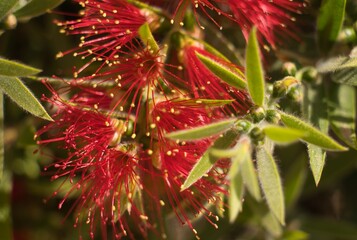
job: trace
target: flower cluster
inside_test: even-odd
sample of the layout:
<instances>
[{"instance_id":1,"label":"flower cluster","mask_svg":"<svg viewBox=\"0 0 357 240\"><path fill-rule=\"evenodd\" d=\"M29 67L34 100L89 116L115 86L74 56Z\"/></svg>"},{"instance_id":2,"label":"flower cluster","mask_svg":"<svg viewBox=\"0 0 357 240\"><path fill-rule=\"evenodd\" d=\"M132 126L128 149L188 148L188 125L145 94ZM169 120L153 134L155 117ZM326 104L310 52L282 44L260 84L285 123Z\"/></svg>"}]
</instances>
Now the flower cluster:
<instances>
[{"instance_id":1,"label":"flower cluster","mask_svg":"<svg viewBox=\"0 0 357 240\"><path fill-rule=\"evenodd\" d=\"M244 79L242 68L230 62L200 40L190 36L189 31L182 33L175 30L163 35L168 23L182 20L187 9L192 8L199 27L200 23L198 14L202 12L218 25L212 14L215 12L228 18L240 26L245 36L252 26L256 25L262 36L267 42L274 46L280 30L291 35L293 30L289 27L293 18L289 13L297 13L302 4L290 0L268 1L262 0L170 1L171 7L164 1L147 1L143 2L122 0L73 0L83 6L80 19L57 23L66 34L81 35L79 47L59 54L58 58L71 53L82 58L85 62L74 74L74 79L63 82L66 87L56 91L48 82L43 82L52 93L52 97L43 96L43 100L51 104L55 111L52 122L38 131L36 137L39 145L53 145L66 151L65 156L62 152L51 166L55 173L52 178L70 182L72 186L58 207L69 202L72 195L77 196L72 208L76 215L75 226L89 225L90 237L94 238L97 228L101 229L103 239L107 239L108 230L116 239L125 236L135 239L138 233L145 237L148 230L162 231L154 219L160 219L161 208L171 208L183 224L187 224L197 234L191 222L192 216L202 215L216 227L216 218L206 204L218 204L227 193L227 170L230 164L226 159L218 160L211 170L188 189L180 189L193 167L220 136L216 135L193 141L176 141L165 137L169 133L205 125L246 114L253 105L245 90L231 86L209 69L200 56ZM137 229L128 228L131 221L136 223ZM162 45L157 44L155 37Z\"/></svg>"}]
</instances>

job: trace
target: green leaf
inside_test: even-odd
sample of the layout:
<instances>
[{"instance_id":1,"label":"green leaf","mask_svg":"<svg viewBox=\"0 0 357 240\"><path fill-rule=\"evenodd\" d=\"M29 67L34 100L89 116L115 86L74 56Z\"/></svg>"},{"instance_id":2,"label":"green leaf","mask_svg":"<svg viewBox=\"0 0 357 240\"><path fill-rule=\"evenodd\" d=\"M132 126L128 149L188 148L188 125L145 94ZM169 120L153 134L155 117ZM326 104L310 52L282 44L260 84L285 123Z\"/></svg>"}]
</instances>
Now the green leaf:
<instances>
[{"instance_id":1,"label":"green leaf","mask_svg":"<svg viewBox=\"0 0 357 240\"><path fill-rule=\"evenodd\" d=\"M64 0L32 0L26 5L14 13L17 18L29 18L39 16L60 5Z\"/></svg>"},{"instance_id":2,"label":"green leaf","mask_svg":"<svg viewBox=\"0 0 357 240\"><path fill-rule=\"evenodd\" d=\"M285 144L293 142L298 140L307 134L303 131L292 128L280 127L281 126L268 125L263 128L263 132L267 135L266 136L275 142Z\"/></svg>"},{"instance_id":3,"label":"green leaf","mask_svg":"<svg viewBox=\"0 0 357 240\"><path fill-rule=\"evenodd\" d=\"M263 215L261 219L261 223L266 231L268 231L271 235L275 237L275 239L279 239L280 238L277 238L281 236L283 232L282 227L280 223L274 214L270 211L269 211L264 215Z\"/></svg>"},{"instance_id":4,"label":"green leaf","mask_svg":"<svg viewBox=\"0 0 357 240\"><path fill-rule=\"evenodd\" d=\"M261 199L260 189L258 179L257 173L254 166L253 161L251 157L250 147L250 143L246 141L240 141L240 142L243 146L244 151L240 154L244 156L240 166L244 184L251 195L258 201L262 200Z\"/></svg>"},{"instance_id":5,"label":"green leaf","mask_svg":"<svg viewBox=\"0 0 357 240\"><path fill-rule=\"evenodd\" d=\"M10 97L12 100L25 110L38 117L48 120L52 121L52 118L48 115L46 111L36 98L30 91L21 81L21 80L15 77L1 76L0 74L0 90Z\"/></svg>"},{"instance_id":6,"label":"green leaf","mask_svg":"<svg viewBox=\"0 0 357 240\"><path fill-rule=\"evenodd\" d=\"M19 1L20 0L0 0L0 21L8 14Z\"/></svg>"},{"instance_id":7,"label":"green leaf","mask_svg":"<svg viewBox=\"0 0 357 240\"><path fill-rule=\"evenodd\" d=\"M284 198L280 176L276 165L275 161L272 156L265 148L266 147L262 147L257 150L257 161L258 175L264 195L265 195L269 208L277 218L282 225L285 225L285 209Z\"/></svg>"},{"instance_id":8,"label":"green leaf","mask_svg":"<svg viewBox=\"0 0 357 240\"><path fill-rule=\"evenodd\" d=\"M244 76L242 72L237 68L233 69L229 69L228 67L224 66L218 62L203 55L198 53L196 53L197 56L202 63L213 73L222 80L228 84L239 89L245 89L247 85L244 79Z\"/></svg>"},{"instance_id":9,"label":"green leaf","mask_svg":"<svg viewBox=\"0 0 357 240\"><path fill-rule=\"evenodd\" d=\"M182 191L188 188L197 181L205 175L213 166L213 165L220 159L210 154L211 149L208 149L193 167L184 183L181 188L181 192ZM212 148L221 149L227 149L233 142L237 137L239 135L234 131L227 131L223 136L217 139Z\"/></svg>"},{"instance_id":10,"label":"green leaf","mask_svg":"<svg viewBox=\"0 0 357 240\"><path fill-rule=\"evenodd\" d=\"M303 104L303 113L306 119L315 126L319 128L322 133L327 134L329 127L327 108L326 90L324 82L321 78L317 78L316 81L310 84L306 84L303 89L304 93ZM319 183L325 163L326 157L326 151L318 146L311 144L307 144L310 165L316 185Z\"/></svg>"},{"instance_id":11,"label":"green leaf","mask_svg":"<svg viewBox=\"0 0 357 240\"><path fill-rule=\"evenodd\" d=\"M344 151L348 149L341 145L331 138L312 126L298 118L280 111L282 122L288 127L296 129L301 130L307 133L307 135L301 138L303 140L307 142L328 150L331 151Z\"/></svg>"},{"instance_id":12,"label":"green leaf","mask_svg":"<svg viewBox=\"0 0 357 240\"><path fill-rule=\"evenodd\" d=\"M178 99L173 99L170 101L175 102L180 102L181 105L188 106L195 106L199 105L199 106L203 105L209 107L221 107L231 103L235 100L231 99L233 100L227 99L229 100L224 99L220 100L212 99L184 99L176 98Z\"/></svg>"},{"instance_id":13,"label":"green leaf","mask_svg":"<svg viewBox=\"0 0 357 240\"><path fill-rule=\"evenodd\" d=\"M220 133L232 127L236 121L237 120L232 118L230 119L229 119L213 123L206 125L193 128L173 132L166 134L166 137L171 139L178 140L195 140L209 137L216 134Z\"/></svg>"},{"instance_id":14,"label":"green leaf","mask_svg":"<svg viewBox=\"0 0 357 240\"><path fill-rule=\"evenodd\" d=\"M35 75L42 71L40 70L35 68L16 62L0 58L0 75L11 76L19 77L26 76Z\"/></svg>"},{"instance_id":15,"label":"green leaf","mask_svg":"<svg viewBox=\"0 0 357 240\"><path fill-rule=\"evenodd\" d=\"M242 206L243 202L242 202L244 190L244 188L242 176L238 168L237 170L234 174L230 173L230 175L232 175L229 188L230 188L230 192L228 200L229 206L229 220L231 223L234 222L238 215L242 210ZM234 161L233 164L235 164ZM235 163L238 164L240 163Z\"/></svg>"},{"instance_id":16,"label":"green leaf","mask_svg":"<svg viewBox=\"0 0 357 240\"><path fill-rule=\"evenodd\" d=\"M256 27L253 27L250 33L247 45L246 56L246 75L249 93L254 103L259 106L264 106L265 90L264 74L262 64L260 57L260 53L259 46L256 33L257 31Z\"/></svg>"},{"instance_id":17,"label":"green leaf","mask_svg":"<svg viewBox=\"0 0 357 240\"><path fill-rule=\"evenodd\" d=\"M158 52L160 49L158 45L153 36L148 23L145 23L140 27L138 32L141 39L143 43L147 45L152 50L155 52Z\"/></svg>"},{"instance_id":18,"label":"green leaf","mask_svg":"<svg viewBox=\"0 0 357 240\"><path fill-rule=\"evenodd\" d=\"M317 21L318 37L319 42L322 50L328 50L336 40L341 29L344 19L345 12L346 0L324 0L320 9L320 13L319 13Z\"/></svg>"},{"instance_id":19,"label":"green leaf","mask_svg":"<svg viewBox=\"0 0 357 240\"><path fill-rule=\"evenodd\" d=\"M345 85L341 85L333 83L329 83L331 84L329 92L329 109L329 118L332 129L338 137L351 147L357 149L356 129L355 125L356 119L356 100L355 88L350 86Z\"/></svg>"}]
</instances>

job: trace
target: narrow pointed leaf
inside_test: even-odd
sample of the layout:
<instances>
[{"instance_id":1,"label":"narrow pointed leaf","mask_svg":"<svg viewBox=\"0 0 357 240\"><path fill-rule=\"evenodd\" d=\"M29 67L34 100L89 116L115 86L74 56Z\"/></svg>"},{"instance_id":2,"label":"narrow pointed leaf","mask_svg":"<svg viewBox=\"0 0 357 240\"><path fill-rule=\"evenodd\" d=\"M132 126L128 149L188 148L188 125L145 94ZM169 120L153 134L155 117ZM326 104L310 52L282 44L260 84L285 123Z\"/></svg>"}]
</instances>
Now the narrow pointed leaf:
<instances>
[{"instance_id":1,"label":"narrow pointed leaf","mask_svg":"<svg viewBox=\"0 0 357 240\"><path fill-rule=\"evenodd\" d=\"M281 180L275 161L270 153L263 147L258 149L257 154L257 160L258 174L261 186L270 210L272 211L282 225L285 225L285 206Z\"/></svg>"},{"instance_id":2,"label":"narrow pointed leaf","mask_svg":"<svg viewBox=\"0 0 357 240\"><path fill-rule=\"evenodd\" d=\"M304 131L296 129L283 127L270 125L264 127L263 130L267 137L277 143L286 144L299 140L301 138L307 134Z\"/></svg>"},{"instance_id":3,"label":"narrow pointed leaf","mask_svg":"<svg viewBox=\"0 0 357 240\"><path fill-rule=\"evenodd\" d=\"M144 23L139 29L139 33L138 31L140 37L144 44L145 44L151 48L154 52L159 51L160 49L158 45L153 36L148 23Z\"/></svg>"},{"instance_id":4,"label":"narrow pointed leaf","mask_svg":"<svg viewBox=\"0 0 357 240\"><path fill-rule=\"evenodd\" d=\"M342 27L343 22L345 13L346 0L323 0L319 15L317 20L318 38L322 50L328 50L336 40L340 31Z\"/></svg>"},{"instance_id":5,"label":"narrow pointed leaf","mask_svg":"<svg viewBox=\"0 0 357 240\"><path fill-rule=\"evenodd\" d=\"M249 152L248 152L244 161L242 161L241 166L241 170L244 184L249 192L257 201L261 201L261 196L259 184L258 179L257 172L254 166L253 161L251 157L251 153Z\"/></svg>"},{"instance_id":6,"label":"narrow pointed leaf","mask_svg":"<svg viewBox=\"0 0 357 240\"><path fill-rule=\"evenodd\" d=\"M209 137L213 135L218 134L226 130L227 130L233 126L236 120L237 119L227 119L229 120L225 120L202 126L190 129L177 131L166 134L166 137L171 139L178 140L195 140Z\"/></svg>"},{"instance_id":7,"label":"narrow pointed leaf","mask_svg":"<svg viewBox=\"0 0 357 240\"><path fill-rule=\"evenodd\" d=\"M35 75L41 72L41 70L35 68L16 62L1 58L0 59L0 75L11 76L19 77L26 76Z\"/></svg>"},{"instance_id":8,"label":"narrow pointed leaf","mask_svg":"<svg viewBox=\"0 0 357 240\"><path fill-rule=\"evenodd\" d=\"M246 56L246 77L248 86L248 90L251 97L253 101L256 105L260 106L264 105L265 91L265 87L263 67L261 62L259 46L257 38L257 31L256 27L253 27L250 33L247 45Z\"/></svg>"},{"instance_id":9,"label":"narrow pointed leaf","mask_svg":"<svg viewBox=\"0 0 357 240\"><path fill-rule=\"evenodd\" d=\"M203 55L202 54L196 53L197 56L204 65L213 73L222 80L228 84L239 89L245 89L247 85L244 79L243 73L241 73L239 69L230 69L215 61Z\"/></svg>"},{"instance_id":10,"label":"narrow pointed leaf","mask_svg":"<svg viewBox=\"0 0 357 240\"><path fill-rule=\"evenodd\" d=\"M235 100L227 99L229 100L224 99L220 100L212 99L181 99L177 98L179 99L172 99L171 101L175 102L179 102L183 105L187 106L194 105L194 106L200 104L210 107L219 107L224 106L233 102Z\"/></svg>"},{"instance_id":11,"label":"narrow pointed leaf","mask_svg":"<svg viewBox=\"0 0 357 240\"><path fill-rule=\"evenodd\" d=\"M274 239L279 239L283 232L282 227L280 223L274 214L270 211L269 211L262 217L261 221L264 228L265 229L273 236L276 238Z\"/></svg>"},{"instance_id":12,"label":"narrow pointed leaf","mask_svg":"<svg viewBox=\"0 0 357 240\"><path fill-rule=\"evenodd\" d=\"M0 0L0 21L8 14L19 1L20 0Z\"/></svg>"},{"instance_id":13,"label":"narrow pointed leaf","mask_svg":"<svg viewBox=\"0 0 357 240\"><path fill-rule=\"evenodd\" d=\"M0 90L7 95L16 103L25 110L38 117L48 120L52 121L52 118L48 115L46 111L40 103L27 87L21 82L21 80L15 77L1 76L0 74Z\"/></svg>"},{"instance_id":14,"label":"narrow pointed leaf","mask_svg":"<svg viewBox=\"0 0 357 240\"><path fill-rule=\"evenodd\" d=\"M231 178L230 185L230 192L228 200L229 206L229 220L231 223L234 222L238 215L242 210L242 202L244 189L242 176L238 169L237 173Z\"/></svg>"},{"instance_id":15,"label":"narrow pointed leaf","mask_svg":"<svg viewBox=\"0 0 357 240\"><path fill-rule=\"evenodd\" d=\"M197 181L205 175L213 166L213 165L220 159L210 154L211 149L208 149L205 153L198 161L193 167L184 183L181 188L181 190L184 190L188 188ZM238 135L235 131L227 131L223 136L216 140L216 141L213 146L213 148L220 149L225 149L229 148Z\"/></svg>"},{"instance_id":16,"label":"narrow pointed leaf","mask_svg":"<svg viewBox=\"0 0 357 240\"><path fill-rule=\"evenodd\" d=\"M351 147L357 149L356 129L355 125L356 119L356 100L355 88L350 86L331 83L329 94L329 118L332 129L338 137Z\"/></svg>"},{"instance_id":17,"label":"narrow pointed leaf","mask_svg":"<svg viewBox=\"0 0 357 240\"><path fill-rule=\"evenodd\" d=\"M303 113L306 119L320 130L324 134L328 134L329 125L327 109L328 109L327 103L326 92L324 81L320 81L323 79L317 78L315 82L305 85L303 89L304 93L303 104ZM326 150L321 148L318 146L309 143L307 146L308 147L308 151L310 166L316 185L318 185L322 174L326 159Z\"/></svg>"},{"instance_id":18,"label":"narrow pointed leaf","mask_svg":"<svg viewBox=\"0 0 357 240\"><path fill-rule=\"evenodd\" d=\"M64 0L32 0L26 5L25 6L14 13L17 18L26 18L35 17L43 14L60 5Z\"/></svg>"},{"instance_id":19,"label":"narrow pointed leaf","mask_svg":"<svg viewBox=\"0 0 357 240\"><path fill-rule=\"evenodd\" d=\"M293 128L304 131L308 133L307 135L301 138L303 140L307 142L328 150L333 151L344 151L348 149L344 147L328 136L320 131L309 124L294 116L281 112L280 112L283 123L287 126L291 128Z\"/></svg>"}]
</instances>

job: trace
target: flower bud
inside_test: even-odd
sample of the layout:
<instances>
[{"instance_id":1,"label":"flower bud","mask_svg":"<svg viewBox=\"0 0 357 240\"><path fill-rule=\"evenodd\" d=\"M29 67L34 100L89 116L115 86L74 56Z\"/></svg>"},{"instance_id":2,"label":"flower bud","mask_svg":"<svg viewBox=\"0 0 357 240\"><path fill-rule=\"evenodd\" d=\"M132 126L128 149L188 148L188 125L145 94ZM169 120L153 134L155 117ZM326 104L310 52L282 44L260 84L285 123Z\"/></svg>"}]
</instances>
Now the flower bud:
<instances>
[{"instance_id":1,"label":"flower bud","mask_svg":"<svg viewBox=\"0 0 357 240\"><path fill-rule=\"evenodd\" d=\"M254 127L249 133L249 135L251 139L255 144L259 145L263 143L265 138L265 133L258 127Z\"/></svg>"},{"instance_id":2,"label":"flower bud","mask_svg":"<svg viewBox=\"0 0 357 240\"><path fill-rule=\"evenodd\" d=\"M246 133L250 130L252 123L246 120L241 120L237 121L236 125L236 129L240 132L242 133Z\"/></svg>"},{"instance_id":3,"label":"flower bud","mask_svg":"<svg viewBox=\"0 0 357 240\"><path fill-rule=\"evenodd\" d=\"M277 124L279 123L281 119L281 115L275 110L267 110L266 112L266 116L265 118L267 122L268 120L268 122L273 124Z\"/></svg>"},{"instance_id":4,"label":"flower bud","mask_svg":"<svg viewBox=\"0 0 357 240\"><path fill-rule=\"evenodd\" d=\"M264 119L265 117L265 110L261 107L259 107L257 108L252 111L250 116L251 116L254 123L258 123Z\"/></svg>"}]
</instances>

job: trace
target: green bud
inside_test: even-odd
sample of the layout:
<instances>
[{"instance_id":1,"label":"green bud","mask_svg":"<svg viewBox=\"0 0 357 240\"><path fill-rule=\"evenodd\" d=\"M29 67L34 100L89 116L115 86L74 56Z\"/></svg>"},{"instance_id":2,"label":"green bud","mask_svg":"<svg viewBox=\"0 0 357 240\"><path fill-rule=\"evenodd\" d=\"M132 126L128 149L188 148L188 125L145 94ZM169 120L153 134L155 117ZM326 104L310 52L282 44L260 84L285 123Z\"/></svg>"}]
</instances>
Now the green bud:
<instances>
[{"instance_id":1,"label":"green bud","mask_svg":"<svg viewBox=\"0 0 357 240\"><path fill-rule=\"evenodd\" d=\"M299 70L296 75L296 78L302 81L309 82L307 83L312 83L316 81L318 73L316 69L312 67L306 67Z\"/></svg>"},{"instance_id":2,"label":"green bud","mask_svg":"<svg viewBox=\"0 0 357 240\"><path fill-rule=\"evenodd\" d=\"M261 129L258 127L254 127L249 133L249 135L251 139L255 144L259 145L263 143L265 138L265 134L262 129Z\"/></svg>"},{"instance_id":3,"label":"green bud","mask_svg":"<svg viewBox=\"0 0 357 240\"><path fill-rule=\"evenodd\" d=\"M249 132L250 129L252 125L252 123L246 120L238 120L236 124L236 129L241 133L245 133Z\"/></svg>"},{"instance_id":4,"label":"green bud","mask_svg":"<svg viewBox=\"0 0 357 240\"><path fill-rule=\"evenodd\" d=\"M261 107L257 107L259 108L254 109L251 113L250 115L254 123L258 123L264 119L265 117L265 110Z\"/></svg>"},{"instance_id":5,"label":"green bud","mask_svg":"<svg viewBox=\"0 0 357 240\"><path fill-rule=\"evenodd\" d=\"M286 73L288 75L295 76L296 72L297 72L297 68L295 64L291 62L287 62L283 64L283 69L284 73Z\"/></svg>"},{"instance_id":6,"label":"green bud","mask_svg":"<svg viewBox=\"0 0 357 240\"><path fill-rule=\"evenodd\" d=\"M287 95L290 89L295 86L299 84L299 82L296 78L291 76L288 76L283 79L279 81L276 81L273 86L273 90L272 97L275 98L279 98Z\"/></svg>"},{"instance_id":7,"label":"green bud","mask_svg":"<svg viewBox=\"0 0 357 240\"><path fill-rule=\"evenodd\" d=\"M268 121L270 123L274 124L278 124L280 122L281 118L281 116L278 111L274 110L267 110L266 113L266 118L265 116L266 121Z\"/></svg>"}]
</instances>

